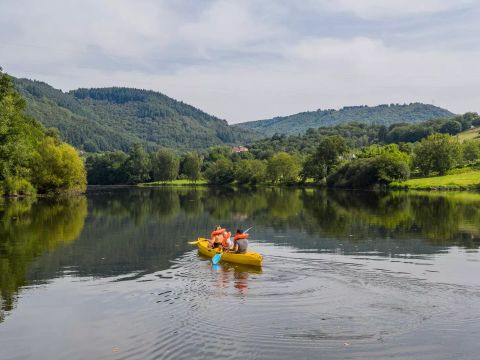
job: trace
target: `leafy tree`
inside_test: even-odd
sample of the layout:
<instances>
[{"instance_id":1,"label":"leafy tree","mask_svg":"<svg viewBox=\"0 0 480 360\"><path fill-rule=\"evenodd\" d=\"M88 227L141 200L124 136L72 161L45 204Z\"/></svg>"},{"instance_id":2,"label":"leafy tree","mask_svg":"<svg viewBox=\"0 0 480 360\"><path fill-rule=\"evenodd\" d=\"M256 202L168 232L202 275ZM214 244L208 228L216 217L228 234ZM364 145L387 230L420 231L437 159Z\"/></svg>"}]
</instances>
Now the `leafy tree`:
<instances>
[{"instance_id":1,"label":"leafy tree","mask_svg":"<svg viewBox=\"0 0 480 360\"><path fill-rule=\"evenodd\" d=\"M73 147L67 144L58 144L53 138L47 137L42 145L38 150L38 153L34 155L32 176L33 182L39 191L43 192L47 192L53 189L58 190L67 190L79 192L83 192L86 187L86 175L84 166L82 161Z\"/></svg>"},{"instance_id":2,"label":"leafy tree","mask_svg":"<svg viewBox=\"0 0 480 360\"><path fill-rule=\"evenodd\" d=\"M466 141L462 144L463 156L464 160L468 162L476 161L476 160L480 159L480 142L472 140L468 141Z\"/></svg>"},{"instance_id":3,"label":"leafy tree","mask_svg":"<svg viewBox=\"0 0 480 360\"><path fill-rule=\"evenodd\" d=\"M267 176L267 162L263 160L241 160L235 164L235 169L234 173L235 175L235 180L240 184L250 185L254 185L262 183L266 180Z\"/></svg>"},{"instance_id":4,"label":"leafy tree","mask_svg":"<svg viewBox=\"0 0 480 360\"><path fill-rule=\"evenodd\" d=\"M178 157L171 151L167 149L161 149L156 153L154 155L152 161L152 177L154 181L169 181L174 180L178 177L180 161Z\"/></svg>"},{"instance_id":5,"label":"leafy tree","mask_svg":"<svg viewBox=\"0 0 480 360\"><path fill-rule=\"evenodd\" d=\"M459 162L461 155L461 146L457 139L447 134L433 134L420 142L416 147L414 151L414 164L424 176L428 176L432 172L437 172L442 176Z\"/></svg>"},{"instance_id":6,"label":"leafy tree","mask_svg":"<svg viewBox=\"0 0 480 360\"><path fill-rule=\"evenodd\" d=\"M442 133L453 135L460 133L462 130L462 124L458 121L454 120L450 120L441 126L440 131Z\"/></svg>"},{"instance_id":7,"label":"leafy tree","mask_svg":"<svg viewBox=\"0 0 480 360\"><path fill-rule=\"evenodd\" d=\"M24 113L25 102L14 89L12 81L8 75L2 73L0 68L0 185L7 194L31 194L36 191L47 192L62 190L81 192L85 191L86 179L84 165L77 152L69 145L62 143L53 129L45 131L39 123L33 119L26 117Z\"/></svg>"},{"instance_id":8,"label":"leafy tree","mask_svg":"<svg viewBox=\"0 0 480 360\"><path fill-rule=\"evenodd\" d=\"M202 160L198 153L194 152L190 152L185 155L182 161L181 166L181 174L185 175L189 180L196 181L200 179L200 172L202 164Z\"/></svg>"},{"instance_id":9,"label":"leafy tree","mask_svg":"<svg viewBox=\"0 0 480 360\"><path fill-rule=\"evenodd\" d=\"M97 154L92 154L88 156L86 160L87 178L89 184L103 185L112 184L124 184L128 183L128 174L124 173L126 163L128 159L128 155L121 151L117 151L113 152L108 152Z\"/></svg>"},{"instance_id":10,"label":"leafy tree","mask_svg":"<svg viewBox=\"0 0 480 360\"><path fill-rule=\"evenodd\" d=\"M205 178L207 179L209 183L214 184L223 185L232 183L235 179L234 174L234 169L232 161L228 159L222 158L214 162L209 163L204 173Z\"/></svg>"},{"instance_id":11,"label":"leafy tree","mask_svg":"<svg viewBox=\"0 0 480 360\"><path fill-rule=\"evenodd\" d=\"M303 175L305 177L311 177L318 181L319 180L323 179L331 173L332 173L335 168L340 161L342 155L344 155L348 148L344 139L339 136L328 136L321 139L316 151L305 163Z\"/></svg>"},{"instance_id":12,"label":"leafy tree","mask_svg":"<svg viewBox=\"0 0 480 360\"><path fill-rule=\"evenodd\" d=\"M287 184L296 182L300 174L301 168L300 161L296 157L285 152L279 152L270 159L267 164L267 172L268 176L273 183L282 183Z\"/></svg>"},{"instance_id":13,"label":"leafy tree","mask_svg":"<svg viewBox=\"0 0 480 360\"><path fill-rule=\"evenodd\" d=\"M129 157L124 166L123 170L126 174L129 183L136 184L149 180L149 174L151 166L150 160L148 155L140 144L135 144L129 153Z\"/></svg>"},{"instance_id":14,"label":"leafy tree","mask_svg":"<svg viewBox=\"0 0 480 360\"><path fill-rule=\"evenodd\" d=\"M403 157L398 154L390 153L385 153L367 158L360 158L345 164L334 173L328 177L327 182L329 186L349 188L368 188L377 185L386 185L394 181L402 181L408 179L410 175L410 170L408 164Z\"/></svg>"}]
</instances>

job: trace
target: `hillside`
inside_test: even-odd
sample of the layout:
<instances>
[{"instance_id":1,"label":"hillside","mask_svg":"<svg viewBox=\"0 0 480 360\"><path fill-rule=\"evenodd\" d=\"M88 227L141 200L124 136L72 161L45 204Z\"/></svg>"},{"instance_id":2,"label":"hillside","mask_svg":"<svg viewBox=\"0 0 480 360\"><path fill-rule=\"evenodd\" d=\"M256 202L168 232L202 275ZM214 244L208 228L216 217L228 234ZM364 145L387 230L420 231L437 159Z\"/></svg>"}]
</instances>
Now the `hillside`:
<instances>
[{"instance_id":1,"label":"hillside","mask_svg":"<svg viewBox=\"0 0 480 360\"><path fill-rule=\"evenodd\" d=\"M78 148L91 152L113 150L128 150L133 143L143 143L149 151L162 147L167 147L180 150L203 149L214 145L243 143L260 137L253 132L229 126L227 122L203 112L196 108L171 98L158 92L128 88L114 88L82 89L66 92L56 89L45 83L26 79L14 79L17 88L27 101L27 113L39 121L46 127L58 127L62 139Z\"/></svg>"},{"instance_id":2,"label":"hillside","mask_svg":"<svg viewBox=\"0 0 480 360\"><path fill-rule=\"evenodd\" d=\"M480 130L477 128L471 128L471 129L464 131L456 135L460 141L474 140L479 141L480 141Z\"/></svg>"},{"instance_id":3,"label":"hillside","mask_svg":"<svg viewBox=\"0 0 480 360\"><path fill-rule=\"evenodd\" d=\"M271 136L277 133L290 135L305 133L306 129L332 126L354 122L368 123L366 124L389 125L395 123L416 123L435 118L450 117L455 115L447 110L431 105L419 103L413 103L406 105L393 104L391 105L380 105L372 107L366 106L353 106L345 107L339 110L320 110L300 113L283 117L276 117L271 119L254 121L237 124L237 126L245 129L254 130L264 135Z\"/></svg>"}]
</instances>

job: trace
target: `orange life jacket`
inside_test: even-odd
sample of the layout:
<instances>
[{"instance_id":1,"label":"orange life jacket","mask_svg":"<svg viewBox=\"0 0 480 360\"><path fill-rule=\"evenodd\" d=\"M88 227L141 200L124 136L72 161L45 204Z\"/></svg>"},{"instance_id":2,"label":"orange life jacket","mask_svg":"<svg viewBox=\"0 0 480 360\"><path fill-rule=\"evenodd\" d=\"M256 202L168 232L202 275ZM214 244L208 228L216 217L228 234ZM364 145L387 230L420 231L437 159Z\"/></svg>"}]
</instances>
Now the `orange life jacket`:
<instances>
[{"instance_id":1,"label":"orange life jacket","mask_svg":"<svg viewBox=\"0 0 480 360\"><path fill-rule=\"evenodd\" d=\"M223 237L222 241L222 245L223 247L227 247L227 243L226 242L231 235L231 232L227 232L226 236Z\"/></svg>"},{"instance_id":2,"label":"orange life jacket","mask_svg":"<svg viewBox=\"0 0 480 360\"><path fill-rule=\"evenodd\" d=\"M211 233L211 237L213 240L213 237L224 233L227 230L223 228L222 229L216 230L215 230Z\"/></svg>"},{"instance_id":3,"label":"orange life jacket","mask_svg":"<svg viewBox=\"0 0 480 360\"><path fill-rule=\"evenodd\" d=\"M236 234L234 238L234 241L242 239L246 239L250 236L249 235L245 233L243 234Z\"/></svg>"}]
</instances>

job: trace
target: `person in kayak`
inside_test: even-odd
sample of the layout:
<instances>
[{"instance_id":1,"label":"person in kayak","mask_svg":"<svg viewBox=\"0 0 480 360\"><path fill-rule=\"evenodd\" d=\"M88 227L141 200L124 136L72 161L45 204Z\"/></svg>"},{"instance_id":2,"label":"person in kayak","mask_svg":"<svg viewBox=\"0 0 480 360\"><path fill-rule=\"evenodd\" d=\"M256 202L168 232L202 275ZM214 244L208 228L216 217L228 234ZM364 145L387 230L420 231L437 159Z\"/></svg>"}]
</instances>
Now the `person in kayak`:
<instances>
[{"instance_id":1,"label":"person in kayak","mask_svg":"<svg viewBox=\"0 0 480 360\"><path fill-rule=\"evenodd\" d=\"M236 229L236 234L233 240L234 242L233 249L229 251L239 254L242 254L247 252L248 244L248 234L243 232L244 231L240 229Z\"/></svg>"},{"instance_id":2,"label":"person in kayak","mask_svg":"<svg viewBox=\"0 0 480 360\"><path fill-rule=\"evenodd\" d=\"M223 248L227 247L227 242L231 235L231 233L229 232L224 228L218 225L215 229L211 234L211 239L210 239L208 247L212 248L223 247Z\"/></svg>"}]
</instances>

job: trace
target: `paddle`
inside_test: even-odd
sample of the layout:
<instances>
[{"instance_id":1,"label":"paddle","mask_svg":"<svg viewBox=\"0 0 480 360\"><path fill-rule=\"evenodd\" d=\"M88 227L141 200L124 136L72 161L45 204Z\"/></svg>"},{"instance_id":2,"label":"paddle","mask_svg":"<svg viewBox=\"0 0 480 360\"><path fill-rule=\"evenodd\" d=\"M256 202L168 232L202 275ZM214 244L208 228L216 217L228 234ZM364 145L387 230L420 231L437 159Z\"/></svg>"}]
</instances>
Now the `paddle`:
<instances>
[{"instance_id":1,"label":"paddle","mask_svg":"<svg viewBox=\"0 0 480 360\"><path fill-rule=\"evenodd\" d=\"M212 264L215 265L219 263L223 254L223 252L220 252L218 253L212 257ZM249 228L243 233L247 234L249 230L250 230L254 227L253 226Z\"/></svg>"}]
</instances>

